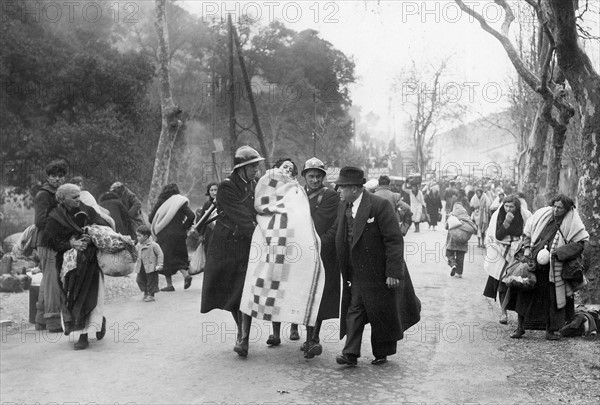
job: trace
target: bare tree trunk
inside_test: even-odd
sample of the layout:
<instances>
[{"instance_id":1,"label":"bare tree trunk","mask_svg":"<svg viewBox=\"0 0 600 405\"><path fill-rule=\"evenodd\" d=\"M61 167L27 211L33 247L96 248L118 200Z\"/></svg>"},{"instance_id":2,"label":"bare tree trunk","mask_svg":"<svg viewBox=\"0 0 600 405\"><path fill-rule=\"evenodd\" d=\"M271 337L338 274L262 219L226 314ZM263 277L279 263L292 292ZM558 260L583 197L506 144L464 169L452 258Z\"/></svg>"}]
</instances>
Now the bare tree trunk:
<instances>
[{"instance_id":1,"label":"bare tree trunk","mask_svg":"<svg viewBox=\"0 0 600 405\"><path fill-rule=\"evenodd\" d=\"M161 132L157 148L152 180L148 200L148 206L152 208L162 188L167 184L169 176L169 168L172 150L176 137L181 126L181 122L178 118L181 112L181 108L174 104L172 97L169 73L169 47L168 32L166 10L166 0L156 0L156 17L155 26L157 33L159 45L158 60L159 58L159 69L160 91L162 123Z\"/></svg>"},{"instance_id":2,"label":"bare tree trunk","mask_svg":"<svg viewBox=\"0 0 600 405\"><path fill-rule=\"evenodd\" d=\"M589 57L583 52L578 43L578 39L575 12L572 2L561 0L546 0L541 3L544 10L548 12L556 28L555 35L557 58L558 64L570 85L578 103L582 120L582 134L583 140L582 173L579 180L578 195L578 210L586 228L590 235L590 242L586 257L590 270L591 284L584 295L584 299L594 302L600 302L600 155L600 77L594 69Z\"/></svg>"},{"instance_id":3,"label":"bare tree trunk","mask_svg":"<svg viewBox=\"0 0 600 405\"><path fill-rule=\"evenodd\" d=\"M537 199L539 189L540 169L542 165L549 125L543 116L549 113L552 107L552 99L540 100L534 124L528 142L528 149L525 158L525 163L524 172L521 178L522 183L519 185L521 190L525 194L528 205L534 209L539 209Z\"/></svg>"},{"instance_id":4,"label":"bare tree trunk","mask_svg":"<svg viewBox=\"0 0 600 405\"><path fill-rule=\"evenodd\" d=\"M559 185L562 163L562 154L566 138L567 126L565 125L560 125L560 127L553 127L552 141L548 153L548 167L546 187L545 198L547 202L559 193Z\"/></svg>"}]
</instances>

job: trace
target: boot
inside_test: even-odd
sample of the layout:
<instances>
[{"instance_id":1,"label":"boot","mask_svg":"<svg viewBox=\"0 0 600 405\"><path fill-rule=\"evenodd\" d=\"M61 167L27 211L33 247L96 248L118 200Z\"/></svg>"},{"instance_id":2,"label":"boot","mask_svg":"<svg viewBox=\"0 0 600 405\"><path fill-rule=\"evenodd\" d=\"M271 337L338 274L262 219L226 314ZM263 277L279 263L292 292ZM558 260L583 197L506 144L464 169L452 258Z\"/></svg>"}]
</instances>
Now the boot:
<instances>
[{"instance_id":1,"label":"boot","mask_svg":"<svg viewBox=\"0 0 600 405\"><path fill-rule=\"evenodd\" d=\"M86 349L89 345L88 336L87 334L81 334L77 343L75 343L74 348L74 350L82 350Z\"/></svg>"},{"instance_id":2,"label":"boot","mask_svg":"<svg viewBox=\"0 0 600 405\"><path fill-rule=\"evenodd\" d=\"M514 339L518 339L522 337L521 336L525 334L525 331L523 325L524 321L524 317L520 315L518 315L518 322L517 329L509 336Z\"/></svg>"},{"instance_id":3,"label":"boot","mask_svg":"<svg viewBox=\"0 0 600 405\"><path fill-rule=\"evenodd\" d=\"M244 314L240 312L241 321L241 338L239 342L235 345L234 350L239 356L243 357L247 357L249 348L249 335L251 326L252 318L248 315Z\"/></svg>"}]
</instances>

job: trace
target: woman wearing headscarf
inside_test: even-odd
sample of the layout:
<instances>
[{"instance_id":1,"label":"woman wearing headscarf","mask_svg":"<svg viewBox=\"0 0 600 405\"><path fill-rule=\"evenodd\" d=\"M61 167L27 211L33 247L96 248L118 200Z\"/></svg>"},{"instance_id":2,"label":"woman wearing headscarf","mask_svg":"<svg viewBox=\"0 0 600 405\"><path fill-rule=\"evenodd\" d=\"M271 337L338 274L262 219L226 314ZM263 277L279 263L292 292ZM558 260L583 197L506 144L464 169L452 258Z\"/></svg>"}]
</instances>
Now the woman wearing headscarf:
<instances>
[{"instance_id":1,"label":"woman wearing headscarf","mask_svg":"<svg viewBox=\"0 0 600 405\"><path fill-rule=\"evenodd\" d=\"M159 272L165 276L167 286L160 291L175 291L171 277L179 271L184 276L184 289L189 289L193 278L188 274L189 264L189 258L186 244L187 230L192 226L195 215L189 207L189 200L180 193L178 186L174 182L164 186L150 214L149 218L152 233L164 254L164 260L163 269Z\"/></svg>"},{"instance_id":2,"label":"woman wearing headscarf","mask_svg":"<svg viewBox=\"0 0 600 405\"><path fill-rule=\"evenodd\" d=\"M472 214L472 218L477 226L478 247L484 247L485 234L488 227L490 215L489 212L490 206L492 202L488 198L481 187L478 187L470 201L470 204L473 210Z\"/></svg>"},{"instance_id":3,"label":"woman wearing headscarf","mask_svg":"<svg viewBox=\"0 0 600 405\"><path fill-rule=\"evenodd\" d=\"M574 314L574 285L562 279L561 274L564 261L573 259L582 254L585 241L589 240L589 236L575 207L573 200L565 195L561 194L553 198L549 206L537 210L524 226L524 238L523 243L524 255L533 259L536 264L535 271L537 282L534 289L517 293L514 303L514 309L518 314L518 323L516 331L512 334L510 338L519 338L525 333L525 329L545 329L547 340L557 340L561 337L556 333L566 322L570 321ZM550 260L546 263L541 252L545 249L550 252Z\"/></svg>"},{"instance_id":4,"label":"woman wearing headscarf","mask_svg":"<svg viewBox=\"0 0 600 405\"><path fill-rule=\"evenodd\" d=\"M106 329L106 320L103 316L104 294L104 276L97 261L97 249L83 228L92 224L110 226L98 213L95 209L80 202L80 188L73 184L64 184L57 189L56 194L58 205L49 215L45 230L47 233L49 246L56 251L56 276L62 292L61 304L61 316L65 336L74 331L80 331L79 341L75 343L74 350L81 350L88 347L88 333L94 330L98 340L103 339ZM71 270L65 273L65 268Z\"/></svg>"},{"instance_id":5,"label":"woman wearing headscarf","mask_svg":"<svg viewBox=\"0 0 600 405\"><path fill-rule=\"evenodd\" d=\"M505 198L502 205L491 217L489 227L485 237L486 254L484 256L484 268L489 276L483 294L484 296L495 299L498 294L501 302L503 302L507 291L507 287L499 281L502 272L513 259L516 252L523 233L524 225L527 219L532 216L530 212L522 208L520 201L516 196L512 195ZM506 307L502 305L502 314L499 322L502 324L507 324L508 320Z\"/></svg>"}]
</instances>

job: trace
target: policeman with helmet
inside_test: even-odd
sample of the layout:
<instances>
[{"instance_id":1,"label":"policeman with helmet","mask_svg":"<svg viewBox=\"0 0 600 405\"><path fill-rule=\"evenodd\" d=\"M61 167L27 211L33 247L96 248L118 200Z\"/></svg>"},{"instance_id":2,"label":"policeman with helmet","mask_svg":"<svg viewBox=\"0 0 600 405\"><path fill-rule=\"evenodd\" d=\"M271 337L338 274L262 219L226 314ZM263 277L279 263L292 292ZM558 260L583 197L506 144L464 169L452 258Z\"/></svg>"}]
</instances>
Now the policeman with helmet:
<instances>
[{"instance_id":1,"label":"policeman with helmet","mask_svg":"<svg viewBox=\"0 0 600 405\"><path fill-rule=\"evenodd\" d=\"M314 327L307 327L307 338L302 347L304 351L304 358L311 358L322 353L319 336L322 320L339 318L340 286L340 272L337 261L334 236L336 231L328 232L334 225L340 200L338 193L323 184L326 174L325 166L321 160L314 157L305 162L304 168L301 173L306 182L306 190L309 200L310 210L315 229L321 240L321 258L324 264L325 276L325 284L316 324Z\"/></svg>"},{"instance_id":2,"label":"policeman with helmet","mask_svg":"<svg viewBox=\"0 0 600 405\"><path fill-rule=\"evenodd\" d=\"M244 357L248 354L251 317L239 311L249 257L252 236L256 225L256 212L254 206L254 193L259 163L264 160L256 150L249 146L242 146L235 151L233 173L219 185L216 199L218 215L212 238L208 245L201 304L201 312L206 313L214 309L223 309L231 312L237 326L237 339L234 351L239 355Z\"/></svg>"}]
</instances>

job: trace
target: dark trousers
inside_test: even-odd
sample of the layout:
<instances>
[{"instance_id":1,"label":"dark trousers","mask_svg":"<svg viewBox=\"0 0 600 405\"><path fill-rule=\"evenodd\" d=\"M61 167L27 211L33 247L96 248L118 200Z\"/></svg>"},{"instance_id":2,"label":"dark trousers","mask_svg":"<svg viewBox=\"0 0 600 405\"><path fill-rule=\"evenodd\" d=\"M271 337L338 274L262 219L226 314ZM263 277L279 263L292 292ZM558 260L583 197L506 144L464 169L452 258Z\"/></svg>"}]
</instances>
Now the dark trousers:
<instances>
[{"instance_id":1,"label":"dark trousers","mask_svg":"<svg viewBox=\"0 0 600 405\"><path fill-rule=\"evenodd\" d=\"M158 272L146 273L142 268L137 275L136 281L141 291L146 295L150 296L154 296L154 292L155 293L159 291L158 284Z\"/></svg>"},{"instance_id":2,"label":"dark trousers","mask_svg":"<svg viewBox=\"0 0 600 405\"><path fill-rule=\"evenodd\" d=\"M351 288L351 303L346 316L346 342L342 353L346 355L352 355L360 358L360 353L363 332L365 326L369 321L366 309L362 297L354 283ZM385 357L396 353L397 345L397 341L385 342L377 342L373 333L371 335L371 343L373 355L377 358Z\"/></svg>"},{"instance_id":3,"label":"dark trousers","mask_svg":"<svg viewBox=\"0 0 600 405\"><path fill-rule=\"evenodd\" d=\"M448 250L450 249L446 250L446 256L448 259L448 264L451 266L456 265L456 273L463 275L464 259L466 252L462 251L454 250Z\"/></svg>"}]
</instances>

